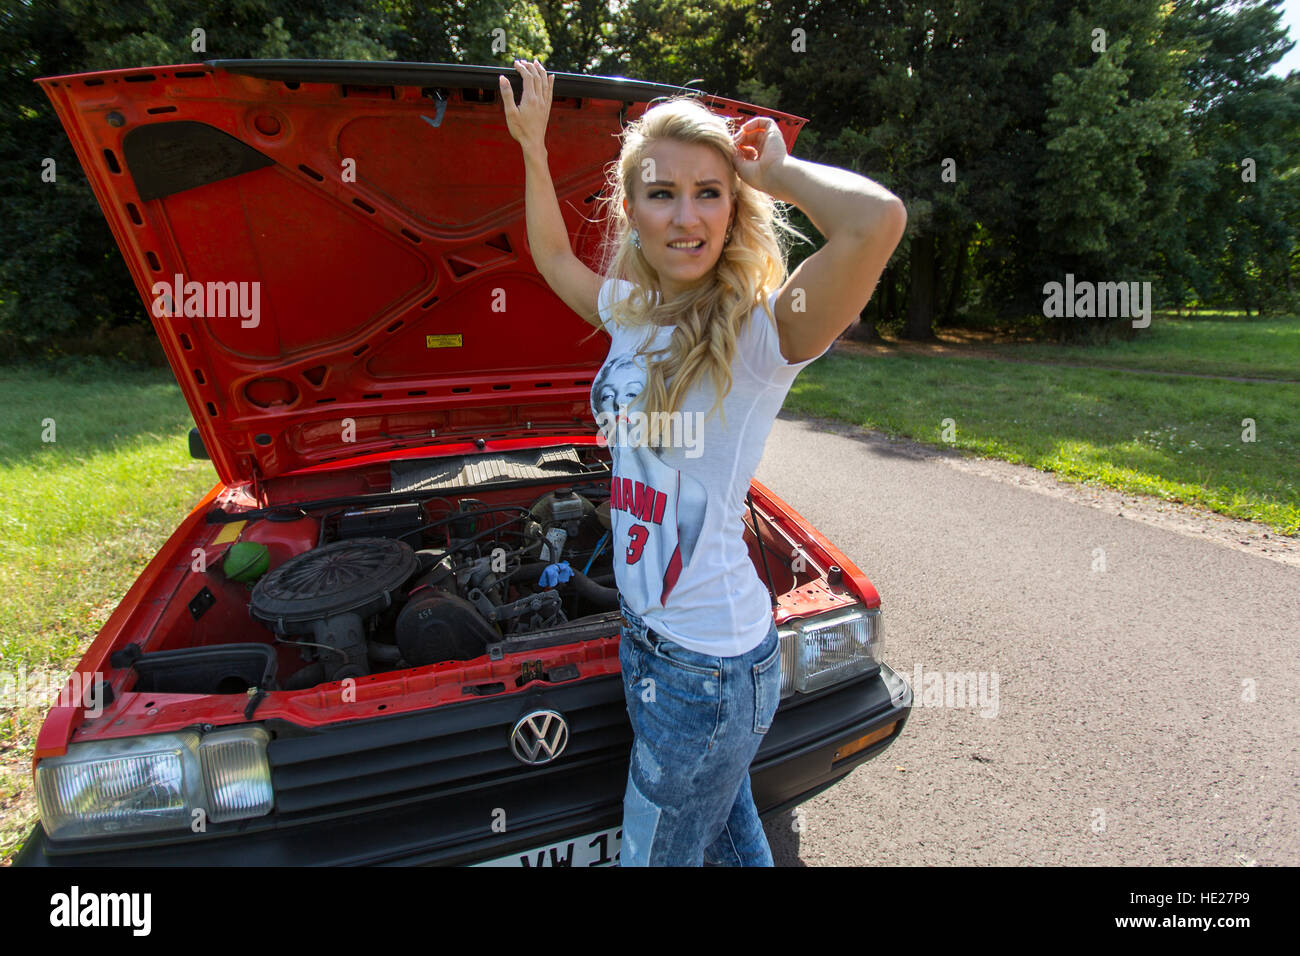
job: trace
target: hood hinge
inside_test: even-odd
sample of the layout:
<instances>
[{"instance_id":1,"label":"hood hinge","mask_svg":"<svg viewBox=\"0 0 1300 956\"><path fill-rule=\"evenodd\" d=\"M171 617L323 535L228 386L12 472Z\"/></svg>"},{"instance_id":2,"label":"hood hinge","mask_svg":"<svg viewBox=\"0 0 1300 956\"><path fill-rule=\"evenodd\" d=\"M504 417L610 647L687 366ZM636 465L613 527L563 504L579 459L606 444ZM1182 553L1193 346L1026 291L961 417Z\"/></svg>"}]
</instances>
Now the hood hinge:
<instances>
[{"instance_id":1,"label":"hood hinge","mask_svg":"<svg viewBox=\"0 0 1300 956\"><path fill-rule=\"evenodd\" d=\"M265 479L255 458L253 459L251 470L251 491L258 508L266 508L268 503L265 495Z\"/></svg>"}]
</instances>

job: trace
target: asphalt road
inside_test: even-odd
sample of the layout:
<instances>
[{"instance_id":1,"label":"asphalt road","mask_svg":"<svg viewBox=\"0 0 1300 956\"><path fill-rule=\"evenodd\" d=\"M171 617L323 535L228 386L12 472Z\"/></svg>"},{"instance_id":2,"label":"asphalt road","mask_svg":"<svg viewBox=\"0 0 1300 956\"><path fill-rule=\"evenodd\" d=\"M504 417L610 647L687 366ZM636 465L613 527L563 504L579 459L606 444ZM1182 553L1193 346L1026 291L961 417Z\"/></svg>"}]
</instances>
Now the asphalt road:
<instances>
[{"instance_id":1,"label":"asphalt road","mask_svg":"<svg viewBox=\"0 0 1300 956\"><path fill-rule=\"evenodd\" d=\"M756 477L806 517L868 575L882 595L885 660L911 684L918 700L902 735L889 749L798 809L799 821L770 821L768 831L778 865L1295 865L1300 862L1300 662L1300 567L1117 514L1070 493L1041 493L1042 475L989 477L912 446L832 423L783 416L776 421ZM984 673L984 695L938 700L948 674ZM928 683L932 706L920 706Z\"/></svg>"}]
</instances>

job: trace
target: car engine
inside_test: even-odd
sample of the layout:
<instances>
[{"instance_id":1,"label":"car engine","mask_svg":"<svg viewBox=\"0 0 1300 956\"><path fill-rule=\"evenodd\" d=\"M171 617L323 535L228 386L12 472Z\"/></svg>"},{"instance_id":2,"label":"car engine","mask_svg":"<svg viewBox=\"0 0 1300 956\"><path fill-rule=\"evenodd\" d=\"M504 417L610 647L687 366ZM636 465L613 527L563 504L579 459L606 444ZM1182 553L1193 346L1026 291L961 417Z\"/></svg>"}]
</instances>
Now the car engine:
<instances>
[{"instance_id":1,"label":"car engine","mask_svg":"<svg viewBox=\"0 0 1300 956\"><path fill-rule=\"evenodd\" d=\"M284 681L285 690L374 673L479 657L492 643L550 628L578 617L618 608L610 558L608 504L599 507L569 486L546 493L527 509L516 506L487 507L475 499L460 499L453 516L430 523L420 502L334 512L322 520L322 544L287 560L258 579L249 601L249 614L281 639L298 645L307 664ZM417 537L418 548L406 542ZM571 567L567 557L584 568Z\"/></svg>"}]
</instances>

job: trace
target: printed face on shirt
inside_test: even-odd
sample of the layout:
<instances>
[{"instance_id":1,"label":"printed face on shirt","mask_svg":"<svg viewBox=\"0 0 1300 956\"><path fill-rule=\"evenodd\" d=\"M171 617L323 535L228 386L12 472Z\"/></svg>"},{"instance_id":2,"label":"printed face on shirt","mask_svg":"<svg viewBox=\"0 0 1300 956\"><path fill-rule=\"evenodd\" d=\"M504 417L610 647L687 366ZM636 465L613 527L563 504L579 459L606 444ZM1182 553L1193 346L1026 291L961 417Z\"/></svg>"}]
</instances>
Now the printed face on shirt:
<instances>
[{"instance_id":1,"label":"printed face on shirt","mask_svg":"<svg viewBox=\"0 0 1300 956\"><path fill-rule=\"evenodd\" d=\"M646 372L630 353L623 353L608 364L595 386L597 411L606 414L611 423L621 420L626 421L626 414L633 400L639 395L645 384Z\"/></svg>"}]
</instances>

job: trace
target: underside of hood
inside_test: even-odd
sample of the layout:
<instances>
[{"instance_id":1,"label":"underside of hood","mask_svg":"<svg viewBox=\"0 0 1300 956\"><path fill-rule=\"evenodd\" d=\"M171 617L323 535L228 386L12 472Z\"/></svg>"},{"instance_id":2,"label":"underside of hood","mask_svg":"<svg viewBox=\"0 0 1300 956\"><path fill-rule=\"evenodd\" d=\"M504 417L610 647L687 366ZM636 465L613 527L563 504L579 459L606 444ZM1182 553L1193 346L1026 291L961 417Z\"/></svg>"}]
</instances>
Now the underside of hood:
<instances>
[{"instance_id":1,"label":"underside of hood","mask_svg":"<svg viewBox=\"0 0 1300 956\"><path fill-rule=\"evenodd\" d=\"M227 484L278 476L318 464L414 445L531 435L596 433L587 393L609 344L568 308L541 279L526 247L523 157L505 122L496 79L505 72L519 97L520 76L495 67L382 62L219 60L206 63L81 74L39 79L67 132L136 282L219 477ZM622 127L675 88L623 79L556 73L547 143L551 173L574 252L593 269L598 267L597 205L606 166L617 158ZM791 148L804 119L730 100L706 96L703 101L722 116L772 116Z\"/></svg>"}]
</instances>

